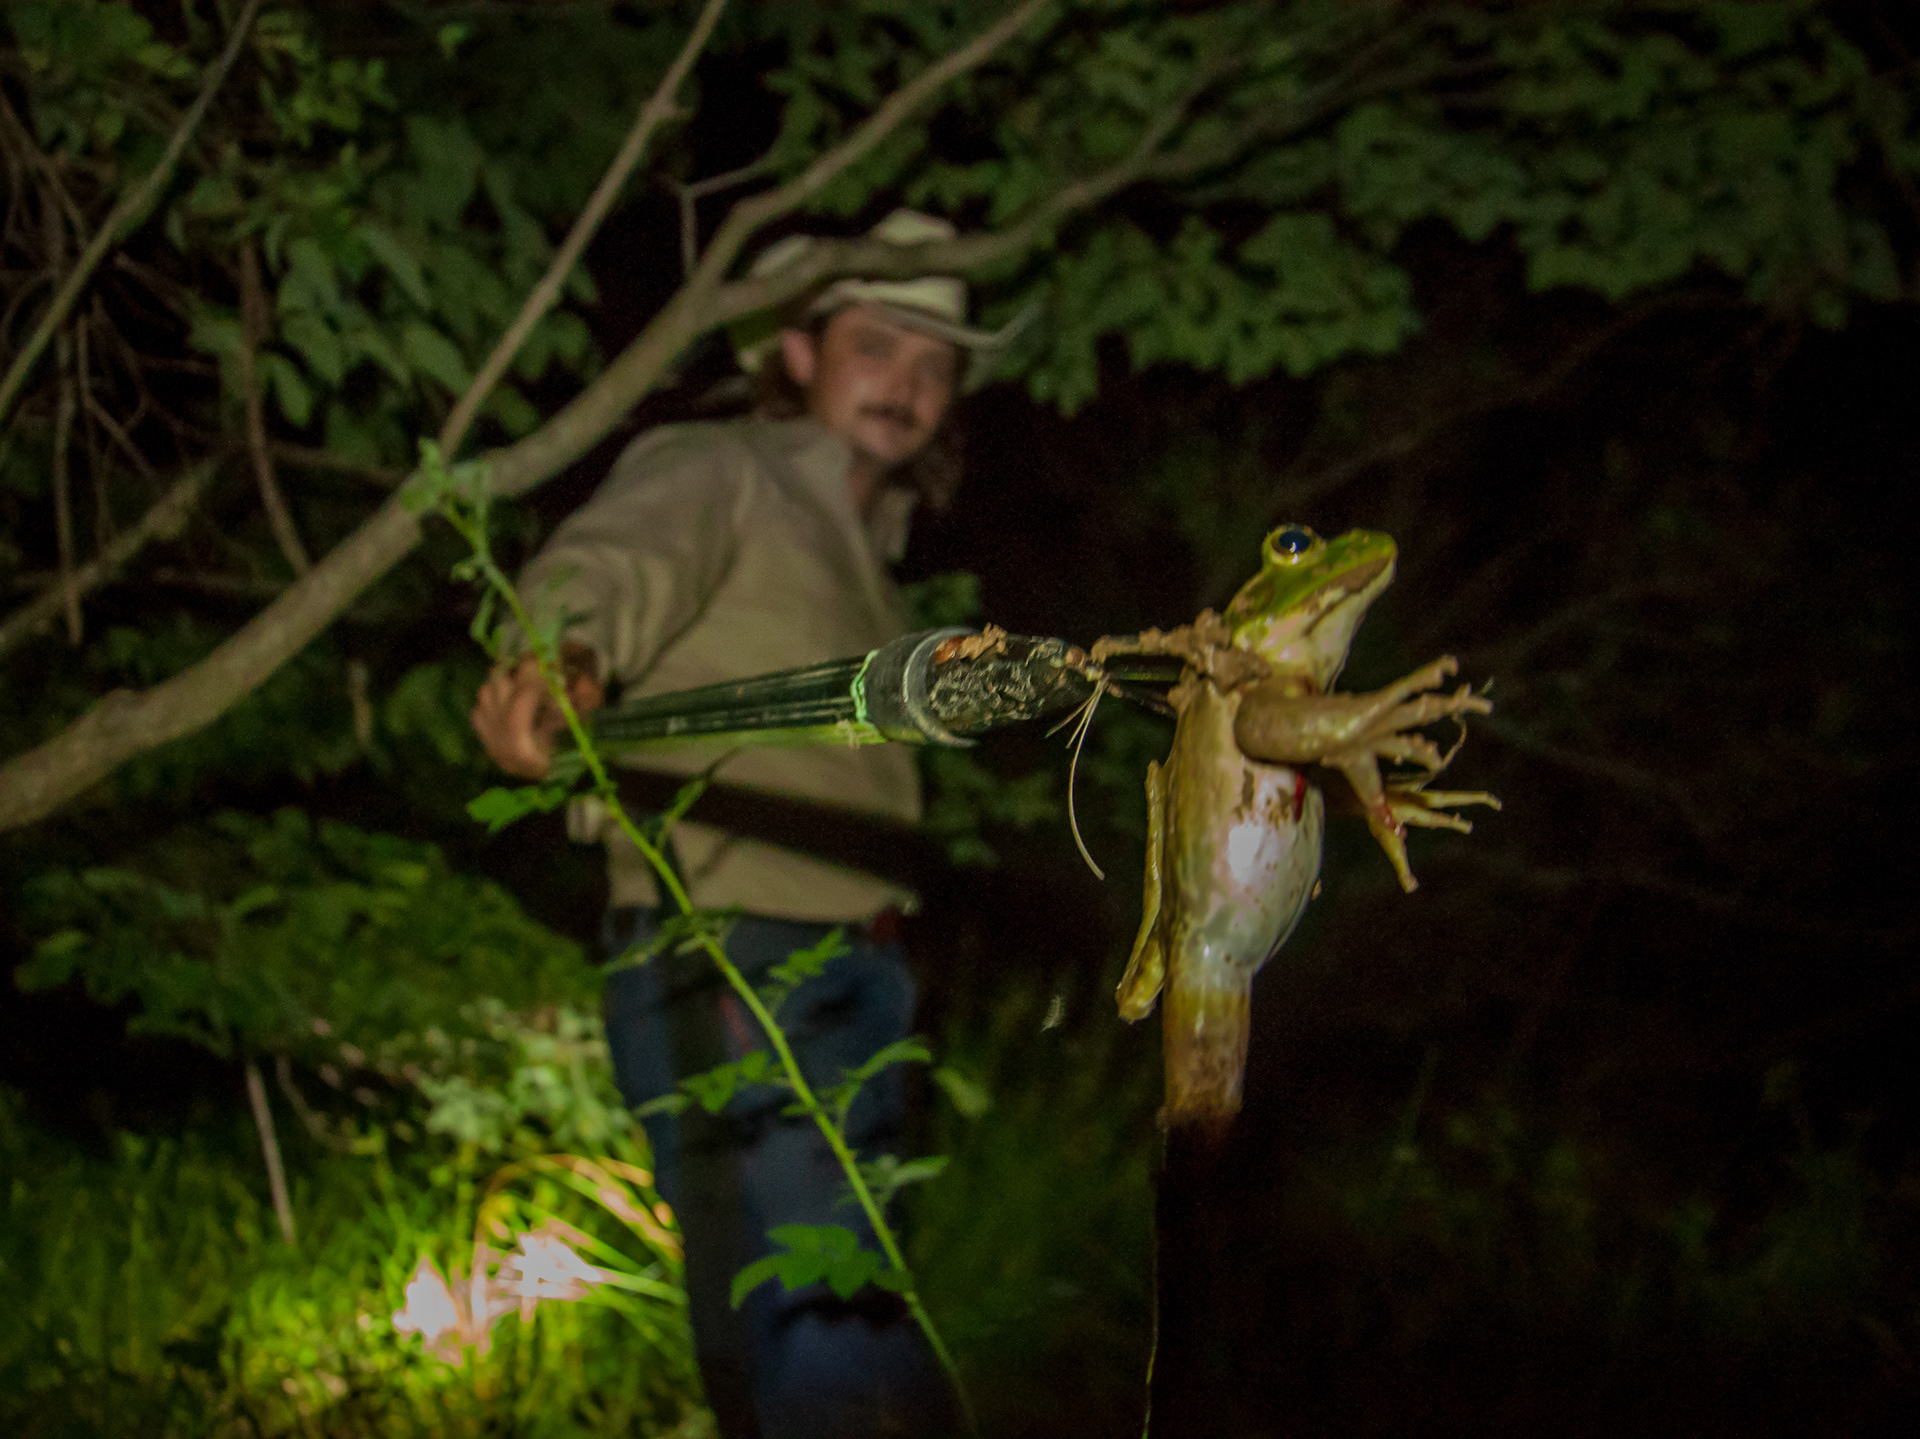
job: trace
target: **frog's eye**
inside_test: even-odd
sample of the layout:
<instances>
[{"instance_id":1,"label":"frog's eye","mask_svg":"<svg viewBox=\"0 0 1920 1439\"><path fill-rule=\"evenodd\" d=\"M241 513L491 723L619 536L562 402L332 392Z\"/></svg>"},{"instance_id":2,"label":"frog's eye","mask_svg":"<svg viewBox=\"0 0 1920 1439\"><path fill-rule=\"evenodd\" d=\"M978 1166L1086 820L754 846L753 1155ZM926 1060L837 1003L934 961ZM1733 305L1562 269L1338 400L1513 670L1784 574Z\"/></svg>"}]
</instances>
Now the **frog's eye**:
<instances>
[{"instance_id":1,"label":"frog's eye","mask_svg":"<svg viewBox=\"0 0 1920 1439\"><path fill-rule=\"evenodd\" d=\"M1309 528L1296 525L1275 530L1269 537L1268 546L1274 558L1279 560L1298 561L1315 549L1319 544L1319 537Z\"/></svg>"}]
</instances>

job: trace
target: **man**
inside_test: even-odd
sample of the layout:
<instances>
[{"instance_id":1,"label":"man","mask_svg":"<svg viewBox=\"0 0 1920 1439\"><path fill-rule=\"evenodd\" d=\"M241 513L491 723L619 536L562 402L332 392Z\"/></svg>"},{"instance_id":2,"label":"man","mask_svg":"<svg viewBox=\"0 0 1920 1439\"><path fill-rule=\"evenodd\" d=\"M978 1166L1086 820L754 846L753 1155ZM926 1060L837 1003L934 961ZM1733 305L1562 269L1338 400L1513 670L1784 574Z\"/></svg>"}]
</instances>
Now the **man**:
<instances>
[{"instance_id":1,"label":"man","mask_svg":"<svg viewBox=\"0 0 1920 1439\"><path fill-rule=\"evenodd\" d=\"M540 615L563 614L571 696L583 710L599 706L613 677L634 694L666 692L858 654L899 635L906 625L884 563L899 557L915 499L943 501L953 473L936 443L968 355L984 356L1001 338L968 327L962 282L935 277L907 282L839 281L809 299L784 327L740 348L741 363L760 380L756 413L738 421L663 427L640 437L620 457L601 491L561 525L522 577L522 592ZM682 1224L696 1350L711 1405L726 1436L936 1434L956 1429L944 1381L900 1305L874 1290L843 1303L818 1288L791 1294L766 1284L735 1314L727 1296L733 1274L770 1248L765 1231L782 1223L861 1225L837 1165L811 1124L781 1118L777 1094L739 1099L724 1113L647 1117L660 1187ZM908 1030L914 997L896 924L913 896L882 879L690 822L674 830L674 856L696 905L744 911L728 937L729 957L752 977L841 926L853 950L792 994L780 1014L812 1083L826 1085ZM677 1080L760 1046L751 1019L699 956L666 956L610 974L606 1000L608 1038L623 1095L635 1107L672 1091ZM912 756L899 748L746 749L725 764L723 779L913 822L921 805ZM475 731L501 767L529 778L543 775L560 725L531 659L489 677L472 712ZM608 841L612 896L607 949L615 956L655 931L658 890L640 854L587 807L577 807L569 826ZM849 1120L849 1137L869 1158L894 1144L903 1108L897 1076L882 1075L864 1091ZM952 236L945 221L897 210L872 235L902 245ZM791 264L810 242L794 236L761 256L755 274ZM689 752L656 767L696 773L716 756Z\"/></svg>"}]
</instances>

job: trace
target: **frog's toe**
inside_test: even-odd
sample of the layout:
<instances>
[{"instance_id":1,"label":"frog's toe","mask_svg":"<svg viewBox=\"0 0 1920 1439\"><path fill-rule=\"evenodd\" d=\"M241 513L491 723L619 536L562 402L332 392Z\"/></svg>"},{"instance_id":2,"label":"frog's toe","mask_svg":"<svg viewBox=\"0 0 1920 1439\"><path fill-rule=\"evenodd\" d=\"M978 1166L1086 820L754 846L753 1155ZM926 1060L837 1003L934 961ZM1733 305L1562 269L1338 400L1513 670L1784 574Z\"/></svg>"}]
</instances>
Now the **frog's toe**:
<instances>
[{"instance_id":1,"label":"frog's toe","mask_svg":"<svg viewBox=\"0 0 1920 1439\"><path fill-rule=\"evenodd\" d=\"M1385 819L1370 811L1368 815L1369 828L1389 859L1404 892L1413 893L1419 884L1410 869L1404 836L1404 827L1392 814L1390 808Z\"/></svg>"},{"instance_id":2,"label":"frog's toe","mask_svg":"<svg viewBox=\"0 0 1920 1439\"><path fill-rule=\"evenodd\" d=\"M1116 992L1119 1016L1131 1024L1150 1014L1163 986L1165 977L1165 949L1156 934L1142 936Z\"/></svg>"},{"instance_id":3,"label":"frog's toe","mask_svg":"<svg viewBox=\"0 0 1920 1439\"><path fill-rule=\"evenodd\" d=\"M1489 792L1439 791L1421 790L1420 793L1424 802L1430 807L1451 809L1469 805L1485 806L1497 811L1502 808L1501 800Z\"/></svg>"}]
</instances>

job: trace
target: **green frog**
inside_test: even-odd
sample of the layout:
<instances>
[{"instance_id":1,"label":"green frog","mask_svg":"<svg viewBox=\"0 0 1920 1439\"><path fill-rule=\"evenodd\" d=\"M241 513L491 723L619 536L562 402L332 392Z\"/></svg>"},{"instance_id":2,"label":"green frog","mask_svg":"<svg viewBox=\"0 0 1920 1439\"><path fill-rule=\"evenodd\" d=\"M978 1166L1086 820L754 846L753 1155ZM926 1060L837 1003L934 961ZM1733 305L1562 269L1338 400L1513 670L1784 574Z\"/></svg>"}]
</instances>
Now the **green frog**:
<instances>
[{"instance_id":1,"label":"green frog","mask_svg":"<svg viewBox=\"0 0 1920 1439\"><path fill-rule=\"evenodd\" d=\"M1338 769L1407 891L1415 887L1403 840L1408 824L1470 831L1470 823L1451 811L1468 804L1499 805L1492 795L1426 788L1452 757L1414 729L1439 719L1490 711L1489 701L1464 686L1452 693L1433 693L1458 667L1446 656L1375 694L1331 693L1363 616L1392 581L1398 551L1389 535L1357 530L1328 541L1302 525L1286 525L1265 537L1261 568L1220 615L1205 611L1191 626L1096 644L1093 659L1124 652L1171 653L1186 661L1182 679L1170 696L1178 719L1168 760L1148 765L1149 820L1142 924L1117 995L1121 1016L1132 1022L1148 1014L1165 988L1166 1122L1224 1124L1240 1107L1253 975L1288 938L1317 889L1327 800L1304 766ZM1414 779L1382 778L1381 760L1418 766Z\"/></svg>"}]
</instances>

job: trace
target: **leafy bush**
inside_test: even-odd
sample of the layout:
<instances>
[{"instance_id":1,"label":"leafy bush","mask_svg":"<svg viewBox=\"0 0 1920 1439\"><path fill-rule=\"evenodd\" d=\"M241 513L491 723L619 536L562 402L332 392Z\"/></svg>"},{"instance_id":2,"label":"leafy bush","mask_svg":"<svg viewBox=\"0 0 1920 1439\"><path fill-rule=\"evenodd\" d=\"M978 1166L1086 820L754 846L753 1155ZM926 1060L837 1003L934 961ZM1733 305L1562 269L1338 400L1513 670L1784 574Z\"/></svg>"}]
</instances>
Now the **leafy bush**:
<instances>
[{"instance_id":1,"label":"leafy bush","mask_svg":"<svg viewBox=\"0 0 1920 1439\"><path fill-rule=\"evenodd\" d=\"M394 1323L423 1260L442 1274L463 1275L490 1164L473 1153L355 1157L310 1151L295 1171L294 1194L304 1231L297 1250L279 1241L243 1128L157 1140L117 1134L108 1157L88 1157L28 1124L15 1097L0 1094L0 1167L11 1177L0 1224L0 1275L10 1299L0 1317L0 1427L19 1436L134 1433L152 1435L381 1433L395 1435L656 1433L685 1421L698 1401L687 1336L664 1269L601 1207L552 1179L516 1183L515 1203L487 1211L509 1233L528 1233L540 1215L558 1217L601 1265L633 1277L653 1272L655 1293L620 1292L620 1303L543 1303L526 1316L504 1314L483 1345L438 1352Z\"/></svg>"}]
</instances>

